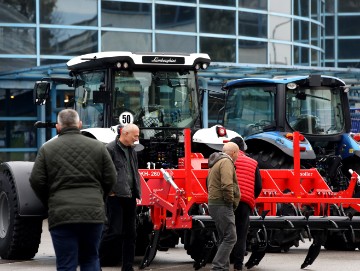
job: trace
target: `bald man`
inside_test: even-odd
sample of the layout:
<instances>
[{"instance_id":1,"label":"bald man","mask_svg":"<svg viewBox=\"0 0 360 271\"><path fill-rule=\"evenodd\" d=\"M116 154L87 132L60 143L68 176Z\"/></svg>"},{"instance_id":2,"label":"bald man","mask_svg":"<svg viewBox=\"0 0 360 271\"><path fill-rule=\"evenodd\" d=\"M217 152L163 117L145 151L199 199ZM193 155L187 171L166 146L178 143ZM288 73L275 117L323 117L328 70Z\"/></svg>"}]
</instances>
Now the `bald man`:
<instances>
[{"instance_id":1,"label":"bald man","mask_svg":"<svg viewBox=\"0 0 360 271\"><path fill-rule=\"evenodd\" d=\"M238 144L231 142L224 144L222 152L216 152L209 156L208 163L210 168L207 179L208 187L208 199L209 213L212 217L215 223L218 234L219 242L217 252L213 260L211 270L229 270L230 264L230 255L237 239L236 232L234 211L238 206L240 198L240 192L236 175L234 163L238 157L239 149Z\"/></svg>"},{"instance_id":2,"label":"bald man","mask_svg":"<svg viewBox=\"0 0 360 271\"><path fill-rule=\"evenodd\" d=\"M134 148L134 143L139 140L139 136L140 132L138 126L134 124L128 124L121 129L120 133L115 140L111 142L106 146L115 165L117 173L117 180L115 185L107 200L107 207L108 227L104 233L100 250L100 260L104 257L108 257L111 253L115 253L121 251L123 255L116 255L113 258L122 260L122 271L133 271L133 266L135 254L136 232L136 200L141 198L140 175L139 177L137 154ZM115 246L119 244L122 246L117 250Z\"/></svg>"}]
</instances>

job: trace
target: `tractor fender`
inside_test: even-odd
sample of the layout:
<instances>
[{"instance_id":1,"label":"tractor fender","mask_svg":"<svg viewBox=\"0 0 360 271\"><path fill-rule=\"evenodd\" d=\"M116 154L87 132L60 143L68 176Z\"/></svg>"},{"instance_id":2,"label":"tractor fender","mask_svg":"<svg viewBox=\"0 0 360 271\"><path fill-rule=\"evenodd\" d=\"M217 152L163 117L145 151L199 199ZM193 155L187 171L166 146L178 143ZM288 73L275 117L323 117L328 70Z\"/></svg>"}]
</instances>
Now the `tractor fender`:
<instances>
[{"instance_id":1,"label":"tractor fender","mask_svg":"<svg viewBox=\"0 0 360 271\"><path fill-rule=\"evenodd\" d=\"M194 143L198 143L205 144L211 148L212 149L219 151L221 151L224 144L224 143L229 141L233 138L241 135L236 132L231 130L226 129L226 134L223 136L219 136L217 133L217 128L222 127L224 126L220 125L215 125L209 128L203 128L196 131L193 136L192 140Z\"/></svg>"},{"instance_id":2,"label":"tractor fender","mask_svg":"<svg viewBox=\"0 0 360 271\"><path fill-rule=\"evenodd\" d=\"M343 134L339 145L340 151L339 149L342 159L344 159L355 155L356 156L360 157L360 146L359 142L355 141L351 135L352 134Z\"/></svg>"},{"instance_id":3,"label":"tractor fender","mask_svg":"<svg viewBox=\"0 0 360 271\"><path fill-rule=\"evenodd\" d=\"M15 161L11 162L5 162L0 165L1 172L7 171L12 175L13 181L15 185L18 204L18 212L20 216L45 216L47 213L45 208L41 201L38 198L31 187L29 180L30 175L33 167L34 162L20 161Z\"/></svg>"},{"instance_id":4,"label":"tractor fender","mask_svg":"<svg viewBox=\"0 0 360 271\"><path fill-rule=\"evenodd\" d=\"M245 138L245 141L249 147L254 144L257 145L255 142L261 141L266 142L271 145L272 145L280 150L284 153L293 158L294 154L293 141L288 139L285 137L286 133L282 132L265 132L261 133L252 135ZM305 137L305 140L300 143L300 147L304 148L304 151L300 151L300 159L315 159L316 157L315 153L309 141Z\"/></svg>"}]
</instances>

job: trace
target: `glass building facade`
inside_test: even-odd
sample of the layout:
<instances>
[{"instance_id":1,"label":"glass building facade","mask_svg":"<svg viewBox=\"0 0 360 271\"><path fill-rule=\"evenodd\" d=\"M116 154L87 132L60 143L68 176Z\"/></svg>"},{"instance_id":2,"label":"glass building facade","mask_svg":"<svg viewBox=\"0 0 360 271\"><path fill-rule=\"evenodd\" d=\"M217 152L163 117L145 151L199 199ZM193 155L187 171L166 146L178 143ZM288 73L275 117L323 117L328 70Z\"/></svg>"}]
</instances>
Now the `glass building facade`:
<instances>
[{"instance_id":1,"label":"glass building facade","mask_svg":"<svg viewBox=\"0 0 360 271\"><path fill-rule=\"evenodd\" d=\"M153 0L125 1L111 0L0 0L0 75L9 73L18 71L31 70L39 66L62 65L74 56L100 51L135 51L199 52L208 53L215 65L229 66L236 65L287 67L297 66L310 67L330 67L339 68L358 67L360 63L360 55L357 44L360 43L360 33L356 22L360 20L360 0L200 0L167 1ZM38 147L37 131L32 127L39 114L36 107L32 103L32 94L33 78L24 76L20 80L0 81L0 161L15 160L33 160ZM63 99L64 92L55 93L57 100Z\"/></svg>"}]
</instances>

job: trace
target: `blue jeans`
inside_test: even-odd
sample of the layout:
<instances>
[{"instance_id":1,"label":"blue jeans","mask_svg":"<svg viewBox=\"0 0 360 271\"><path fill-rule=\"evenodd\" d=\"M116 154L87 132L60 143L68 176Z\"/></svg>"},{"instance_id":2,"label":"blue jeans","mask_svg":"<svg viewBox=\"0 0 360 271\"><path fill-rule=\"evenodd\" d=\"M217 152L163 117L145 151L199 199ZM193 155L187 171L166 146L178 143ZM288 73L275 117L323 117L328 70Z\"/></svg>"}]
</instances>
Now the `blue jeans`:
<instances>
[{"instance_id":1,"label":"blue jeans","mask_svg":"<svg viewBox=\"0 0 360 271\"><path fill-rule=\"evenodd\" d=\"M103 226L103 224L96 223L80 223L78 224L67 224L54 227L50 231L51 236L56 256L57 271L76 271L77 266L80 265L80 271L100 271L100 265L98 252Z\"/></svg>"},{"instance_id":2,"label":"blue jeans","mask_svg":"<svg viewBox=\"0 0 360 271\"><path fill-rule=\"evenodd\" d=\"M218 235L219 240L216 254L212 262L212 266L211 270L219 270L228 271L230 267L230 255L235 244L237 239L236 232L234 211L232 205L228 206L216 205L209 205L209 213L213 219L215 223Z\"/></svg>"}]
</instances>

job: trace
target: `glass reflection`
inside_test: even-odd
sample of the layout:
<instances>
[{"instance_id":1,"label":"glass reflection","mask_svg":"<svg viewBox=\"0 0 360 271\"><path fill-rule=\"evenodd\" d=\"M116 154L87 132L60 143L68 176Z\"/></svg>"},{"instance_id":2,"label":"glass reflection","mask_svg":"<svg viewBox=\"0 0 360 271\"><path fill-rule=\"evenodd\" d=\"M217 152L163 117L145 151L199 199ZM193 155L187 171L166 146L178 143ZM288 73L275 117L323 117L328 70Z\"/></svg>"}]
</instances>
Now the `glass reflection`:
<instances>
[{"instance_id":1,"label":"glass reflection","mask_svg":"<svg viewBox=\"0 0 360 271\"><path fill-rule=\"evenodd\" d=\"M334 35L335 30L334 32L335 26L334 17L328 16L326 16L325 19L325 34L328 36Z\"/></svg>"},{"instance_id":2,"label":"glass reflection","mask_svg":"<svg viewBox=\"0 0 360 271\"><path fill-rule=\"evenodd\" d=\"M294 0L294 15L299 16L305 17L309 17L309 1L307 0ZM318 0L316 0L311 1L314 2Z\"/></svg>"},{"instance_id":3,"label":"glass reflection","mask_svg":"<svg viewBox=\"0 0 360 271\"><path fill-rule=\"evenodd\" d=\"M200 40L200 51L208 53L211 58L212 62L234 62L236 61L235 54L235 40L231 39L219 38L201 37Z\"/></svg>"},{"instance_id":4,"label":"glass reflection","mask_svg":"<svg viewBox=\"0 0 360 271\"><path fill-rule=\"evenodd\" d=\"M114 1L102 1L102 10L101 23L103 27L113 27L130 28L151 29L151 15L152 11L151 4L141 3L114 2Z\"/></svg>"},{"instance_id":5,"label":"glass reflection","mask_svg":"<svg viewBox=\"0 0 360 271\"><path fill-rule=\"evenodd\" d=\"M291 46L286 44L275 43L271 42L270 44L269 42L269 48L270 64L289 65L291 64Z\"/></svg>"},{"instance_id":6,"label":"glass reflection","mask_svg":"<svg viewBox=\"0 0 360 271\"><path fill-rule=\"evenodd\" d=\"M220 10L210 9L201 8L200 11L200 32L212 33L221 34L235 34L235 11Z\"/></svg>"},{"instance_id":7,"label":"glass reflection","mask_svg":"<svg viewBox=\"0 0 360 271\"><path fill-rule=\"evenodd\" d=\"M8 0L0 0L0 23L35 23L36 19L36 13L35 9L36 3L35 5L35 0L30 0L24 1L24 3L19 5L18 1Z\"/></svg>"},{"instance_id":8,"label":"glass reflection","mask_svg":"<svg viewBox=\"0 0 360 271\"><path fill-rule=\"evenodd\" d=\"M291 26L292 28L291 22L291 18L287 18L278 16L269 16L269 37L270 39L281 40L291 41Z\"/></svg>"},{"instance_id":9,"label":"glass reflection","mask_svg":"<svg viewBox=\"0 0 360 271\"><path fill-rule=\"evenodd\" d=\"M16 58L16 61L14 61L14 58L10 56L7 58L1 58L0 72L8 72L26 68L36 67L36 61L35 56L33 59L29 58Z\"/></svg>"},{"instance_id":10,"label":"glass reflection","mask_svg":"<svg viewBox=\"0 0 360 271\"><path fill-rule=\"evenodd\" d=\"M360 44L360 39L353 39L349 40L338 40L338 56L339 58L348 59L353 59L360 58L360 52L358 48L359 48Z\"/></svg>"},{"instance_id":11,"label":"glass reflection","mask_svg":"<svg viewBox=\"0 0 360 271\"><path fill-rule=\"evenodd\" d=\"M155 21L156 29L177 31L196 32L196 8L183 6L179 6L161 5L157 4L155 12Z\"/></svg>"},{"instance_id":12,"label":"glass reflection","mask_svg":"<svg viewBox=\"0 0 360 271\"><path fill-rule=\"evenodd\" d=\"M315 46L319 46L320 44L320 26L316 24L312 23L311 24L311 44Z\"/></svg>"},{"instance_id":13,"label":"glass reflection","mask_svg":"<svg viewBox=\"0 0 360 271\"><path fill-rule=\"evenodd\" d=\"M349 0L343 1L337 1L338 5L338 11L341 12L354 12L358 13L360 9L360 2L357 0Z\"/></svg>"},{"instance_id":14,"label":"glass reflection","mask_svg":"<svg viewBox=\"0 0 360 271\"><path fill-rule=\"evenodd\" d=\"M238 61L240 63L248 63L263 64L267 64L267 43L265 42L255 41L243 40L239 40L239 51L238 56L239 54Z\"/></svg>"},{"instance_id":15,"label":"glass reflection","mask_svg":"<svg viewBox=\"0 0 360 271\"><path fill-rule=\"evenodd\" d=\"M200 4L209 4L214 5L231 6L235 6L235 1L223 0L200 0Z\"/></svg>"},{"instance_id":16,"label":"glass reflection","mask_svg":"<svg viewBox=\"0 0 360 271\"><path fill-rule=\"evenodd\" d=\"M296 46L295 48L294 46L294 63L297 65L309 65L309 48L300 47Z\"/></svg>"},{"instance_id":17,"label":"glass reflection","mask_svg":"<svg viewBox=\"0 0 360 271\"><path fill-rule=\"evenodd\" d=\"M41 54L60 55L78 55L95 52L97 51L97 46L98 42L97 37L97 31L86 30L78 29L75 30L71 29L64 29L56 28L48 29L44 28L40 30L41 40L40 38L41 46Z\"/></svg>"},{"instance_id":18,"label":"glass reflection","mask_svg":"<svg viewBox=\"0 0 360 271\"><path fill-rule=\"evenodd\" d=\"M244 12L239 12L239 18L238 29L239 35L245 36L258 37L267 37L267 15L261 14L252 13Z\"/></svg>"},{"instance_id":19,"label":"glass reflection","mask_svg":"<svg viewBox=\"0 0 360 271\"><path fill-rule=\"evenodd\" d=\"M0 121L0 150L3 148L36 148L37 138L37 134L34 128L34 121ZM36 154L36 149L34 149L34 152L0 152L0 161L34 161Z\"/></svg>"},{"instance_id":20,"label":"glass reflection","mask_svg":"<svg viewBox=\"0 0 360 271\"><path fill-rule=\"evenodd\" d=\"M164 51L171 52L169 51L178 52L183 52L187 53L196 52L196 37L190 36L174 35L156 34L155 38L156 40L156 51Z\"/></svg>"},{"instance_id":21,"label":"glass reflection","mask_svg":"<svg viewBox=\"0 0 360 271\"><path fill-rule=\"evenodd\" d=\"M0 116L12 116L10 117L28 116L26 117L36 116L36 106L32 102L33 96L32 89L0 89Z\"/></svg>"},{"instance_id":22,"label":"glass reflection","mask_svg":"<svg viewBox=\"0 0 360 271\"><path fill-rule=\"evenodd\" d=\"M0 27L0 54L36 54L36 45L35 28L11 27Z\"/></svg>"},{"instance_id":23,"label":"glass reflection","mask_svg":"<svg viewBox=\"0 0 360 271\"><path fill-rule=\"evenodd\" d=\"M264 10L267 10L267 0L238 0L238 3L239 7L248 8Z\"/></svg>"},{"instance_id":24,"label":"glass reflection","mask_svg":"<svg viewBox=\"0 0 360 271\"><path fill-rule=\"evenodd\" d=\"M292 0L281 0L281 4L278 3L280 3L279 0L268 0L268 11L273 12L281 13L286 14L291 14L292 2Z\"/></svg>"},{"instance_id":25,"label":"glass reflection","mask_svg":"<svg viewBox=\"0 0 360 271\"><path fill-rule=\"evenodd\" d=\"M120 32L102 31L102 44L101 51L131 51L135 52L152 51L151 42L151 34L145 33L136 33Z\"/></svg>"},{"instance_id":26,"label":"glass reflection","mask_svg":"<svg viewBox=\"0 0 360 271\"><path fill-rule=\"evenodd\" d=\"M48 24L71 25L97 26L97 1L91 0L76 0L76 8L74 8L74 0L51 0L49 1L40 1L40 22Z\"/></svg>"}]
</instances>

